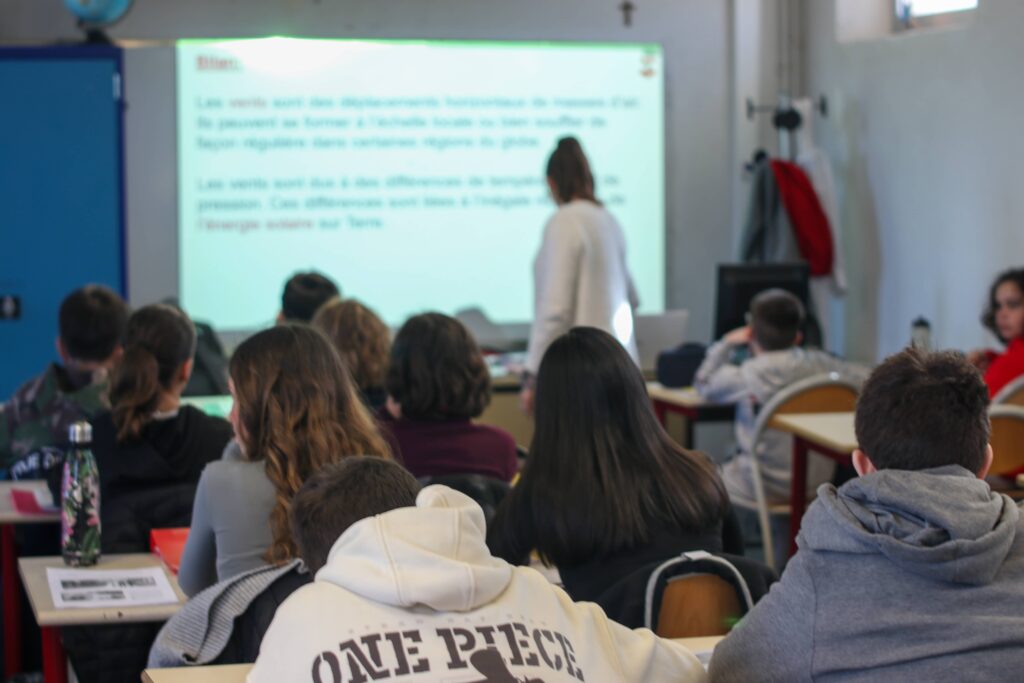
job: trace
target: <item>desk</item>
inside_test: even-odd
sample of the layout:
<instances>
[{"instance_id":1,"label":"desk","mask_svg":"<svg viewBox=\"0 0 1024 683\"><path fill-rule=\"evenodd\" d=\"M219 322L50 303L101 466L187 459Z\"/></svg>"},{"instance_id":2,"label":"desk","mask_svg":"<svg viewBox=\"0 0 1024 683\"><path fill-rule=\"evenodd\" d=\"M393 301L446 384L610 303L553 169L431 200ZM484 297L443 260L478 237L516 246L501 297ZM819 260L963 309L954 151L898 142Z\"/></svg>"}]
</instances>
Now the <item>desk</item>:
<instances>
[{"instance_id":1,"label":"desk","mask_svg":"<svg viewBox=\"0 0 1024 683\"><path fill-rule=\"evenodd\" d=\"M769 427L792 434L794 438L791 477L790 520L790 557L796 552L796 538L806 506L806 481L808 452L812 450L841 464L850 464L851 454L858 446L855 434L853 412L837 413L816 413L777 415L769 422Z\"/></svg>"},{"instance_id":2,"label":"desk","mask_svg":"<svg viewBox=\"0 0 1024 683\"><path fill-rule=\"evenodd\" d=\"M528 449L531 443L534 429L533 418L522 411L519 400L519 394L521 386L518 376L509 374L492 379L492 394L490 402L483 412L474 422L500 428L512 435L518 446Z\"/></svg>"},{"instance_id":3,"label":"desk","mask_svg":"<svg viewBox=\"0 0 1024 683\"><path fill-rule=\"evenodd\" d=\"M23 558L17 563L36 619L42 630L43 667L44 681L48 683L66 683L67 665L59 630L63 626L79 626L99 624L164 621L177 612L187 599L178 586L177 580L156 555L148 553L144 554L118 554L102 556L95 569L132 569L159 566L163 568L178 598L178 603L132 607L112 607L55 609L47 580L46 571L48 567L65 568L62 557Z\"/></svg>"},{"instance_id":4,"label":"desk","mask_svg":"<svg viewBox=\"0 0 1024 683\"><path fill-rule=\"evenodd\" d=\"M252 667L251 663L233 665L182 667L159 669L147 669L142 673L142 683L243 683ZM673 639L673 641L684 646L696 655L711 651L721 641L724 636L712 636L706 637Z\"/></svg>"},{"instance_id":5,"label":"desk","mask_svg":"<svg viewBox=\"0 0 1024 683\"><path fill-rule=\"evenodd\" d=\"M25 514L14 509L11 492L14 488L29 490L37 489L48 490L45 481L1 481L0 486L0 593L3 605L4 678L6 679L21 671L22 642L21 633L21 602L18 588L17 553L14 535L14 526L18 524L49 523L59 523L61 518L59 512L52 512L41 514Z\"/></svg>"},{"instance_id":6,"label":"desk","mask_svg":"<svg viewBox=\"0 0 1024 683\"><path fill-rule=\"evenodd\" d=\"M735 413L735 404L707 403L693 388L673 389L665 387L657 382L648 382L647 387L655 412L660 422L665 425L667 413L671 412L684 416L685 424L683 446L689 449L694 448L694 427L697 422L733 421Z\"/></svg>"},{"instance_id":7,"label":"desk","mask_svg":"<svg viewBox=\"0 0 1024 683\"><path fill-rule=\"evenodd\" d=\"M233 665L222 665L149 669L145 670L142 675L142 683L244 683L248 672L252 669L252 664L237 664Z\"/></svg>"}]
</instances>

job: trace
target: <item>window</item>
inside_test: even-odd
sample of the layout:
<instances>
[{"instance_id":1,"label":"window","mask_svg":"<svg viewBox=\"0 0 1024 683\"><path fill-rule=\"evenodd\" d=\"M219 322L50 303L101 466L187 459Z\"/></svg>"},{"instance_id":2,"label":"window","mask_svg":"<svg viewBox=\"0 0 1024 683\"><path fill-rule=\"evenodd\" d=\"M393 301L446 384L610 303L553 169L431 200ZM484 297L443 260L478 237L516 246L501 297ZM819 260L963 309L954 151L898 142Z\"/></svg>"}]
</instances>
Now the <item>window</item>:
<instances>
[{"instance_id":1,"label":"window","mask_svg":"<svg viewBox=\"0 0 1024 683\"><path fill-rule=\"evenodd\" d=\"M914 18L974 9L978 6L977 0L896 0L898 15Z\"/></svg>"},{"instance_id":2,"label":"window","mask_svg":"<svg viewBox=\"0 0 1024 683\"><path fill-rule=\"evenodd\" d=\"M978 0L895 0L895 8L897 21L900 29L905 29L923 26L933 26L942 25L955 18L950 15L978 8Z\"/></svg>"}]
</instances>

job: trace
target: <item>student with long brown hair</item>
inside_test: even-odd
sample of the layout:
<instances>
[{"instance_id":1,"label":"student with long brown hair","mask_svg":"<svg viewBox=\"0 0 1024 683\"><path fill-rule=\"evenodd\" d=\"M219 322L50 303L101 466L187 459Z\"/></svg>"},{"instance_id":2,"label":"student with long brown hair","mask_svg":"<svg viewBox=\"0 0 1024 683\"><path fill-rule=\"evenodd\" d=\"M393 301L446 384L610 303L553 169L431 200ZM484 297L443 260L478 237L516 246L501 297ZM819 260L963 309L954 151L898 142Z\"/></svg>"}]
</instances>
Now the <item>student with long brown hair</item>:
<instances>
[{"instance_id":1,"label":"student with long brown hair","mask_svg":"<svg viewBox=\"0 0 1024 683\"><path fill-rule=\"evenodd\" d=\"M360 398L336 350L322 333L306 325L286 324L258 333L238 346L230 362L230 385L234 401L230 417L243 457L211 463L203 473L195 499L192 526L179 571L179 583L190 596L220 580L258 566L281 563L296 557L296 548L287 522L292 498L308 477L326 464L350 455L390 456L389 449Z\"/></svg>"},{"instance_id":2,"label":"student with long brown hair","mask_svg":"<svg viewBox=\"0 0 1024 683\"><path fill-rule=\"evenodd\" d=\"M557 338L549 347L540 366L537 383L534 438L520 480L502 502L488 530L488 544L495 555L515 564L523 564L534 549L543 561L558 568L565 589L573 599L597 602L613 618L630 627L642 624L630 623L609 599L609 589L641 567L693 550L742 552L740 542L723 548L723 531L729 511L729 499L713 464L704 454L685 450L668 436L653 413L642 375L619 342L601 329L578 327Z\"/></svg>"},{"instance_id":3,"label":"student with long brown hair","mask_svg":"<svg viewBox=\"0 0 1024 683\"><path fill-rule=\"evenodd\" d=\"M525 365L526 374L521 397L524 410L531 412L533 396L533 379L546 349L557 337L576 325L596 327L612 334L636 362L638 355L633 327L633 312L640 302L626 260L626 245L622 229L614 217L596 197L594 179L589 162L578 140L572 136L560 139L548 162L546 174L551 195L558 208L545 227L541 245L534 262L534 316Z\"/></svg>"}]
</instances>

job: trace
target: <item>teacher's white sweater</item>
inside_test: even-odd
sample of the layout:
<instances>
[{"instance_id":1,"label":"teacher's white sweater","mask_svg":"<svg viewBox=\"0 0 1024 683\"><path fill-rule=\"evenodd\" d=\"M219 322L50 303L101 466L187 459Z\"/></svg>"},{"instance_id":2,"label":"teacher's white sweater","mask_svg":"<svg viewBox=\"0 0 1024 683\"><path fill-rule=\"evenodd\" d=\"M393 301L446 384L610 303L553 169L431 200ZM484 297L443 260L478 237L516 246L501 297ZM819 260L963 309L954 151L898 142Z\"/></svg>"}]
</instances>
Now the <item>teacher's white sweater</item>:
<instances>
[{"instance_id":1,"label":"teacher's white sweater","mask_svg":"<svg viewBox=\"0 0 1024 683\"><path fill-rule=\"evenodd\" d=\"M485 543L485 522L480 506L464 495L442 486L429 486L419 494L416 508L402 508L356 523L339 538L314 582L297 590L279 608L263 640L259 657L248 678L249 683L308 681L315 683L385 680L473 682L498 681L527 683L705 681L705 672L697 659L682 646L659 638L647 629L630 630L613 622L593 603L574 603L567 594L530 568L514 567L490 555Z\"/></svg>"},{"instance_id":2,"label":"teacher's white sweater","mask_svg":"<svg viewBox=\"0 0 1024 683\"><path fill-rule=\"evenodd\" d=\"M534 262L534 315L525 367L529 371L536 374L546 348L559 336L575 326L589 326L604 330L616 337L638 362L638 354L634 332L633 315L639 301L635 286L627 266L625 237L617 221L605 208L588 200L575 200L561 206L548 222L544 230L541 247Z\"/></svg>"}]
</instances>

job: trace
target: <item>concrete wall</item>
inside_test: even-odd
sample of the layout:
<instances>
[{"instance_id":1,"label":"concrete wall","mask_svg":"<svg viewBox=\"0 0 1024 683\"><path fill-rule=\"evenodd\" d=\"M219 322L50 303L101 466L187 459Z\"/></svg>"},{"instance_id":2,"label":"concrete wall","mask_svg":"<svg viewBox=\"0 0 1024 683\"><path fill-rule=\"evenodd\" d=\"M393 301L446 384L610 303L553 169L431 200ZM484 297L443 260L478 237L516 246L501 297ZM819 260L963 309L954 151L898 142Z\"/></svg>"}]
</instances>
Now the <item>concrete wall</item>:
<instances>
[{"instance_id":1,"label":"concrete wall","mask_svg":"<svg viewBox=\"0 0 1024 683\"><path fill-rule=\"evenodd\" d=\"M342 3L319 0L150 0L140 1L110 34L119 39L167 41L183 37L228 37L278 35L345 37L655 41L664 45L666 63L667 189L667 303L691 309L691 337L706 340L711 330L714 264L730 258L733 250L736 207L746 203L737 161L761 143L756 125L743 122L743 139L738 143L733 136L743 96L774 97L773 86L764 79L765 70L774 65L772 41L762 39L775 0L652 0L637 4L632 27L625 27L616 3L595 3L591 0L520 0L511 3L494 0L360 0ZM155 300L176 290L176 271L173 261L176 229L171 81L155 82L148 75L167 67L171 58L159 50L149 55L127 58L126 89L129 106L128 145L130 288L135 304ZM0 42L48 42L76 35L73 23L60 0L0 0ZM735 35L740 35L745 49L733 54ZM748 40L759 35L756 45Z\"/></svg>"},{"instance_id":2,"label":"concrete wall","mask_svg":"<svg viewBox=\"0 0 1024 683\"><path fill-rule=\"evenodd\" d=\"M817 138L835 163L851 291L845 306L845 336L848 354L862 358L881 357L897 350L908 341L912 318L924 314L932 323L936 345L964 349L994 342L977 322L993 274L1007 266L1024 264L1024 194L1020 187L1024 139L1019 133L1020 110L1024 105L1019 72L1023 56L1024 4L1013 0L989 0L950 28L917 30L885 37L842 44L836 40L836 3L868 5L889 0L805 0L808 92L828 94L833 115L817 129Z\"/></svg>"}]
</instances>

